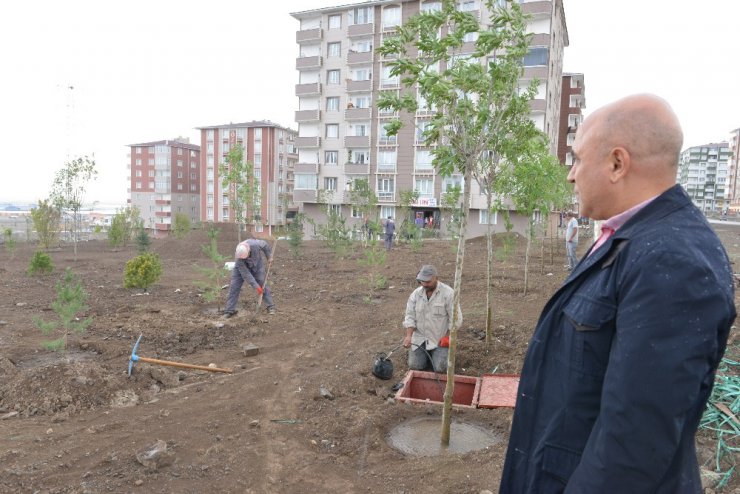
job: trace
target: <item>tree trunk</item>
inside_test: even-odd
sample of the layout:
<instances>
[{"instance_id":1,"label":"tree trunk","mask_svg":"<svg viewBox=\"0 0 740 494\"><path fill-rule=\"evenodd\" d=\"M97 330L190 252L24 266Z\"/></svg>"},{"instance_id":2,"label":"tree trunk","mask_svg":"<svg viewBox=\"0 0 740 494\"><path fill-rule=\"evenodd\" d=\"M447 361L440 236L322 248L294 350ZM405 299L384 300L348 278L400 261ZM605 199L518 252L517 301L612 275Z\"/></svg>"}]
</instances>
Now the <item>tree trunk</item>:
<instances>
[{"instance_id":1,"label":"tree trunk","mask_svg":"<svg viewBox=\"0 0 740 494\"><path fill-rule=\"evenodd\" d=\"M525 252L524 280L524 288L523 295L526 296L528 288L528 276L529 258L532 239L532 230L533 226L530 219L530 224L529 228L527 232L527 240Z\"/></svg>"},{"instance_id":2,"label":"tree trunk","mask_svg":"<svg viewBox=\"0 0 740 494\"><path fill-rule=\"evenodd\" d=\"M493 291L492 269L493 257L493 241L492 236L493 232L491 226L490 218L491 212L491 198L490 193L487 196L487 230L486 234L487 238L487 279L486 318L486 323L485 342L487 346L491 344L492 338L493 297L492 291Z\"/></svg>"},{"instance_id":3,"label":"tree trunk","mask_svg":"<svg viewBox=\"0 0 740 494\"><path fill-rule=\"evenodd\" d=\"M456 352L461 285L461 280L464 261L466 231L468 218L472 170L472 163L466 163L466 171L464 177L463 212L460 224L454 282L453 315L452 327L450 334L447 375L447 381L444 394L444 400L442 420L441 442L442 446L449 446L452 404L452 399L454 391L454 383Z\"/></svg>"}]
</instances>

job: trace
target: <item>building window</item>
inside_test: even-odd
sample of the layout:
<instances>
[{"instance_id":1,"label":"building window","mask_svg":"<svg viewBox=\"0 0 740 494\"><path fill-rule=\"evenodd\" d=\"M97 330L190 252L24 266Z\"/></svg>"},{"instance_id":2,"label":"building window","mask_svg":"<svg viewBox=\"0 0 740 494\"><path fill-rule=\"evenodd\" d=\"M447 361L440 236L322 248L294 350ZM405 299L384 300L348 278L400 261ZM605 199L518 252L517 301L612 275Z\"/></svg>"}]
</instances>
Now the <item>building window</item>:
<instances>
[{"instance_id":1,"label":"building window","mask_svg":"<svg viewBox=\"0 0 740 494\"><path fill-rule=\"evenodd\" d=\"M138 158L137 157L135 165L140 166L141 166L142 162L142 160Z\"/></svg>"},{"instance_id":2,"label":"building window","mask_svg":"<svg viewBox=\"0 0 740 494\"><path fill-rule=\"evenodd\" d=\"M196 191L196 186L195 184L191 184L190 186L190 190L192 191Z\"/></svg>"},{"instance_id":3,"label":"building window","mask_svg":"<svg viewBox=\"0 0 740 494\"><path fill-rule=\"evenodd\" d=\"M372 51L372 41L362 40L364 41L357 41L351 44L350 52L364 53Z\"/></svg>"},{"instance_id":4,"label":"building window","mask_svg":"<svg viewBox=\"0 0 740 494\"><path fill-rule=\"evenodd\" d=\"M136 177L142 177L142 171L140 170L136 170Z\"/></svg>"},{"instance_id":5,"label":"building window","mask_svg":"<svg viewBox=\"0 0 740 494\"><path fill-rule=\"evenodd\" d=\"M154 170L150 170L148 171L148 175L150 178L154 178L155 176L155 172Z\"/></svg>"},{"instance_id":6,"label":"building window","mask_svg":"<svg viewBox=\"0 0 740 494\"><path fill-rule=\"evenodd\" d=\"M337 189L337 178L335 177L325 177L324 180L324 189L332 191L336 191Z\"/></svg>"},{"instance_id":7,"label":"building window","mask_svg":"<svg viewBox=\"0 0 740 494\"><path fill-rule=\"evenodd\" d=\"M479 212L479 224L486 225L484 224L489 224L493 225L497 224L497 211L495 211L489 215L489 211L485 209L481 209Z\"/></svg>"},{"instance_id":8,"label":"building window","mask_svg":"<svg viewBox=\"0 0 740 494\"><path fill-rule=\"evenodd\" d=\"M177 186L177 190L181 191L182 189L183 191L183 185L180 183L178 183Z\"/></svg>"},{"instance_id":9,"label":"building window","mask_svg":"<svg viewBox=\"0 0 740 494\"><path fill-rule=\"evenodd\" d=\"M142 182L138 181L137 181L135 186L137 190L142 188Z\"/></svg>"},{"instance_id":10,"label":"building window","mask_svg":"<svg viewBox=\"0 0 740 494\"><path fill-rule=\"evenodd\" d=\"M415 178L414 190L418 192L420 197L433 197L433 178Z\"/></svg>"},{"instance_id":11,"label":"building window","mask_svg":"<svg viewBox=\"0 0 740 494\"><path fill-rule=\"evenodd\" d=\"M365 149L349 149L348 152L348 162L352 164L368 164L370 161L370 154L369 150Z\"/></svg>"},{"instance_id":12,"label":"building window","mask_svg":"<svg viewBox=\"0 0 740 494\"><path fill-rule=\"evenodd\" d=\"M334 84L332 85L340 84L340 70L338 69L334 69L332 70L328 70L327 73L327 84Z\"/></svg>"},{"instance_id":13,"label":"building window","mask_svg":"<svg viewBox=\"0 0 740 494\"><path fill-rule=\"evenodd\" d=\"M183 172L179 171L177 173L177 177L178 179L182 179L183 177Z\"/></svg>"},{"instance_id":14,"label":"building window","mask_svg":"<svg viewBox=\"0 0 740 494\"><path fill-rule=\"evenodd\" d=\"M468 11L466 12L479 10L479 4L478 0L462 0L459 4L458 10L463 11Z\"/></svg>"},{"instance_id":15,"label":"building window","mask_svg":"<svg viewBox=\"0 0 740 494\"><path fill-rule=\"evenodd\" d=\"M333 214L339 216L341 216L341 205L339 204L331 204L327 205L327 214Z\"/></svg>"},{"instance_id":16,"label":"building window","mask_svg":"<svg viewBox=\"0 0 740 494\"><path fill-rule=\"evenodd\" d=\"M442 7L441 2L437 0L433 0L431 1L427 1L422 3L420 10L423 11L441 11Z\"/></svg>"},{"instance_id":17,"label":"building window","mask_svg":"<svg viewBox=\"0 0 740 494\"><path fill-rule=\"evenodd\" d=\"M254 165L257 166L261 166L262 164L262 154L255 154L254 157Z\"/></svg>"},{"instance_id":18,"label":"building window","mask_svg":"<svg viewBox=\"0 0 740 494\"><path fill-rule=\"evenodd\" d=\"M383 220L389 217L391 218L395 218L395 206L381 206L380 211L381 211L380 216Z\"/></svg>"},{"instance_id":19,"label":"building window","mask_svg":"<svg viewBox=\"0 0 740 494\"><path fill-rule=\"evenodd\" d=\"M362 211L358 208L356 206L352 206L351 211L351 217L354 218L362 218Z\"/></svg>"},{"instance_id":20,"label":"building window","mask_svg":"<svg viewBox=\"0 0 740 494\"><path fill-rule=\"evenodd\" d=\"M178 167L182 167L183 165L183 161L178 159L177 161L177 165ZM180 149L179 151L181 151Z\"/></svg>"},{"instance_id":21,"label":"building window","mask_svg":"<svg viewBox=\"0 0 740 494\"><path fill-rule=\"evenodd\" d=\"M338 131L339 125L337 124L326 124L326 130L325 137L330 138L337 138L338 136Z\"/></svg>"},{"instance_id":22,"label":"building window","mask_svg":"<svg viewBox=\"0 0 740 494\"><path fill-rule=\"evenodd\" d=\"M328 28L331 29L340 29L341 27L341 15L337 14L335 15L329 15L328 18Z\"/></svg>"},{"instance_id":23,"label":"building window","mask_svg":"<svg viewBox=\"0 0 740 494\"><path fill-rule=\"evenodd\" d=\"M177 154L178 156L182 156L183 155L183 151L182 148L177 148Z\"/></svg>"},{"instance_id":24,"label":"building window","mask_svg":"<svg viewBox=\"0 0 740 494\"><path fill-rule=\"evenodd\" d=\"M326 110L329 111L338 111L339 109L339 97L335 96L336 97L327 97L326 100Z\"/></svg>"},{"instance_id":25,"label":"building window","mask_svg":"<svg viewBox=\"0 0 740 494\"><path fill-rule=\"evenodd\" d=\"M378 170L389 171L395 171L396 167L397 159L397 154L396 149L392 151L379 151L377 156L378 162Z\"/></svg>"},{"instance_id":26,"label":"building window","mask_svg":"<svg viewBox=\"0 0 740 494\"><path fill-rule=\"evenodd\" d=\"M136 147L136 154L142 154L142 148L140 147Z\"/></svg>"},{"instance_id":27,"label":"building window","mask_svg":"<svg viewBox=\"0 0 740 494\"><path fill-rule=\"evenodd\" d=\"M195 169L196 167L197 166L195 161L191 161L190 165L191 169Z\"/></svg>"},{"instance_id":28,"label":"building window","mask_svg":"<svg viewBox=\"0 0 740 494\"><path fill-rule=\"evenodd\" d=\"M325 164L328 165L337 165L338 163L338 151L325 151Z\"/></svg>"},{"instance_id":29,"label":"building window","mask_svg":"<svg viewBox=\"0 0 740 494\"><path fill-rule=\"evenodd\" d=\"M388 29L393 28L401 24L401 8L397 6L391 6L383 9L382 16L382 29Z\"/></svg>"},{"instance_id":30,"label":"building window","mask_svg":"<svg viewBox=\"0 0 740 494\"><path fill-rule=\"evenodd\" d=\"M193 180L197 179L196 178L196 174L195 173L191 173L190 175L190 179Z\"/></svg>"},{"instance_id":31,"label":"building window","mask_svg":"<svg viewBox=\"0 0 740 494\"><path fill-rule=\"evenodd\" d=\"M364 24L368 24L373 22L373 9L370 7L357 7L349 10L348 14L349 20L350 25Z\"/></svg>"},{"instance_id":32,"label":"building window","mask_svg":"<svg viewBox=\"0 0 740 494\"><path fill-rule=\"evenodd\" d=\"M432 154L430 150L416 150L416 169L431 170L433 167L433 158Z\"/></svg>"},{"instance_id":33,"label":"building window","mask_svg":"<svg viewBox=\"0 0 740 494\"><path fill-rule=\"evenodd\" d=\"M254 131L254 140L257 141L261 141L262 137L262 128L255 128Z\"/></svg>"},{"instance_id":34,"label":"building window","mask_svg":"<svg viewBox=\"0 0 740 494\"><path fill-rule=\"evenodd\" d=\"M295 174L295 190L317 190L317 176L314 174Z\"/></svg>"},{"instance_id":35,"label":"building window","mask_svg":"<svg viewBox=\"0 0 740 494\"><path fill-rule=\"evenodd\" d=\"M327 43L327 57L340 57L341 55L341 42L331 42Z\"/></svg>"},{"instance_id":36,"label":"building window","mask_svg":"<svg viewBox=\"0 0 740 494\"><path fill-rule=\"evenodd\" d=\"M527 67L530 66L548 66L548 47L534 47L529 49L523 60L523 66Z\"/></svg>"},{"instance_id":37,"label":"building window","mask_svg":"<svg viewBox=\"0 0 740 494\"><path fill-rule=\"evenodd\" d=\"M357 69L352 72L352 77L353 81L366 81L371 79L371 73L369 69Z\"/></svg>"}]
</instances>

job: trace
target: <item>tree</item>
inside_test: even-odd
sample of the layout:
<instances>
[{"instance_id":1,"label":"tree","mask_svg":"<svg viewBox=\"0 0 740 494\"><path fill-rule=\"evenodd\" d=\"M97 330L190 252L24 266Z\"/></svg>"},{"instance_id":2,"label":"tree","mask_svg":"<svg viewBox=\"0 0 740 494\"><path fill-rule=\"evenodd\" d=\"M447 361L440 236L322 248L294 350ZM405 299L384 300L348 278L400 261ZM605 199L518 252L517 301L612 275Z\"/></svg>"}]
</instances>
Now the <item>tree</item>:
<instances>
[{"instance_id":1,"label":"tree","mask_svg":"<svg viewBox=\"0 0 740 494\"><path fill-rule=\"evenodd\" d=\"M30 213L34 228L36 231L39 242L43 248L47 250L57 241L58 237L61 220L61 210L53 204L50 200L39 200L37 207L33 208Z\"/></svg>"},{"instance_id":2,"label":"tree","mask_svg":"<svg viewBox=\"0 0 740 494\"><path fill-rule=\"evenodd\" d=\"M244 148L238 144L231 147L223 163L219 165L219 171L222 186L228 193L230 207L234 214L237 231L238 241L241 242L242 224L254 223L259 215L257 209L257 204L259 185L254 175L254 164L244 160Z\"/></svg>"},{"instance_id":3,"label":"tree","mask_svg":"<svg viewBox=\"0 0 740 494\"><path fill-rule=\"evenodd\" d=\"M411 205L417 202L420 194L418 190L400 190L398 202L399 210L399 217L403 218L399 228L399 238L410 242L414 251L419 251L421 247L421 235L415 223L411 217Z\"/></svg>"},{"instance_id":4,"label":"tree","mask_svg":"<svg viewBox=\"0 0 740 494\"><path fill-rule=\"evenodd\" d=\"M353 180L352 189L350 192L350 200L353 208L358 211L363 219L366 230L362 232L364 245L370 244L372 247L376 242L376 235L369 235L370 232L379 232L381 228L378 219L378 213L377 208L378 202L378 198L375 192L371 186L367 178Z\"/></svg>"},{"instance_id":5,"label":"tree","mask_svg":"<svg viewBox=\"0 0 740 494\"><path fill-rule=\"evenodd\" d=\"M112 247L125 246L131 239L135 230L142 227L142 221L139 214L140 209L136 206L128 206L121 210L117 210L111 221L111 225L108 231L108 239L109 243Z\"/></svg>"},{"instance_id":6,"label":"tree","mask_svg":"<svg viewBox=\"0 0 740 494\"><path fill-rule=\"evenodd\" d=\"M297 213L287 227L289 247L295 259L296 258L300 257L303 244L303 222L305 217L304 213Z\"/></svg>"},{"instance_id":7,"label":"tree","mask_svg":"<svg viewBox=\"0 0 740 494\"><path fill-rule=\"evenodd\" d=\"M14 258L16 243L15 239L13 237L13 232L12 228L5 228L3 231L4 242L6 251L8 252L11 258Z\"/></svg>"},{"instance_id":8,"label":"tree","mask_svg":"<svg viewBox=\"0 0 740 494\"><path fill-rule=\"evenodd\" d=\"M39 318L34 322L46 337L59 329L63 332L59 338L43 342L44 348L56 351L65 349L67 345L67 339L70 332L82 334L92 322L92 317L80 319L77 313L84 312L89 308L85 305L88 295L84 290L81 283L68 267L65 271L64 279L56 283L57 298L52 304L52 308L58 317L58 321L46 322Z\"/></svg>"},{"instance_id":9,"label":"tree","mask_svg":"<svg viewBox=\"0 0 740 494\"><path fill-rule=\"evenodd\" d=\"M173 231L176 237L181 240L187 235L191 228L190 218L183 213L176 213L174 220Z\"/></svg>"},{"instance_id":10,"label":"tree","mask_svg":"<svg viewBox=\"0 0 740 494\"><path fill-rule=\"evenodd\" d=\"M546 220L551 210L562 208L572 194L567 180L565 168L561 166L555 157L549 154L547 144L543 136L536 136L525 143L521 154L510 169L506 180L510 194L516 208L528 216L529 225L527 233L527 244L525 253L524 296L528 288L528 278L529 256L532 239L535 234L539 216L541 222L543 215Z\"/></svg>"},{"instance_id":11,"label":"tree","mask_svg":"<svg viewBox=\"0 0 740 494\"><path fill-rule=\"evenodd\" d=\"M489 17L488 27L481 26L473 14L456 10L456 3L452 0L443 0L439 11L425 11L413 17L398 30L396 36L386 38L378 52L389 59L390 75L400 77L403 89L400 93L390 92L383 93L378 104L380 108L415 113L421 104L434 114L421 135L425 144L433 147L433 165L443 178L457 172L462 175L462 212L460 219L454 281L454 306L456 311L450 333L447 385L445 389L441 441L445 445L449 445L449 439L458 326L458 314L465 249L465 236L469 211L471 180L489 146L488 134L498 129L499 94L517 92L518 82L516 78L499 80L497 56L527 45L526 21L518 4L509 2L501 9L491 0L485 2ZM388 135L395 135L403 124L399 117L386 126ZM464 52L468 33L478 33L472 52Z\"/></svg>"},{"instance_id":12,"label":"tree","mask_svg":"<svg viewBox=\"0 0 740 494\"><path fill-rule=\"evenodd\" d=\"M63 168L57 171L52 186L51 197L53 204L63 211L68 209L73 217L69 230L73 242L74 260L77 261L77 236L81 226L81 216L80 212L82 207L87 184L91 180L95 179L97 175L95 160L85 156L67 162Z\"/></svg>"},{"instance_id":13,"label":"tree","mask_svg":"<svg viewBox=\"0 0 740 494\"><path fill-rule=\"evenodd\" d=\"M200 288L203 292L203 298L210 303L217 299L221 293L221 289L227 273L224 268L224 261L228 258L219 253L217 243L219 231L212 223L207 230L207 234L209 238L209 244L201 246L201 251L211 260L211 266L207 267L195 266L200 273L205 276L206 281L199 280L195 282L196 286Z\"/></svg>"}]
</instances>

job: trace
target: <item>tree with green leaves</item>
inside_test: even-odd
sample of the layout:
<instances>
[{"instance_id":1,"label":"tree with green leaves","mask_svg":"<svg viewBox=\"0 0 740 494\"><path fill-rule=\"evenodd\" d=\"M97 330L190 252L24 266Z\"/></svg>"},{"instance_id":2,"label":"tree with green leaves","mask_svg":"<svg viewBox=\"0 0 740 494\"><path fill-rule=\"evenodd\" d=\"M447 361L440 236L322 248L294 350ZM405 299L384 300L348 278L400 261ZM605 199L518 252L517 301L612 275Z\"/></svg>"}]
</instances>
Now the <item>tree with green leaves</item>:
<instances>
[{"instance_id":1,"label":"tree with green leaves","mask_svg":"<svg viewBox=\"0 0 740 494\"><path fill-rule=\"evenodd\" d=\"M351 229L346 225L346 220L333 206L330 202L334 191L328 190L319 190L317 193L317 204L324 208L327 219L326 223L317 226L317 232L320 237L323 238L328 247L332 250L337 257L341 258L345 257L351 245Z\"/></svg>"},{"instance_id":2,"label":"tree with green leaves","mask_svg":"<svg viewBox=\"0 0 740 494\"><path fill-rule=\"evenodd\" d=\"M219 172L222 187L228 191L229 205L234 214L234 218L237 229L238 242L241 242L242 225L251 224L253 225L258 215L257 204L259 186L254 175L254 164L244 159L244 148L240 145L235 145L229 149L223 163L219 164Z\"/></svg>"},{"instance_id":3,"label":"tree with green leaves","mask_svg":"<svg viewBox=\"0 0 740 494\"><path fill-rule=\"evenodd\" d=\"M146 252L128 261L125 267L124 278L124 288L140 288L146 293L149 287L158 280L162 272L162 266L159 257L156 253Z\"/></svg>"},{"instance_id":4,"label":"tree with green leaves","mask_svg":"<svg viewBox=\"0 0 740 494\"><path fill-rule=\"evenodd\" d=\"M572 192L567 180L567 170L559 164L558 159L549 154L547 143L543 135L534 137L525 143L523 151L513 163L505 181L509 184L507 188L517 210L528 216L527 242L525 254L524 279L524 296L528 288L528 277L529 257L532 240L536 233L537 225L548 220L550 211L563 207L566 203Z\"/></svg>"},{"instance_id":5,"label":"tree with green leaves","mask_svg":"<svg viewBox=\"0 0 740 494\"><path fill-rule=\"evenodd\" d=\"M69 231L73 244L74 260L77 261L77 247L78 233L81 227L81 210L88 182L95 179L97 175L96 164L94 159L84 156L75 159L66 163L64 167L56 172L51 191L51 201L62 211L68 210L72 216Z\"/></svg>"},{"instance_id":6,"label":"tree with green leaves","mask_svg":"<svg viewBox=\"0 0 740 494\"><path fill-rule=\"evenodd\" d=\"M127 206L127 207L117 211L111 220L111 224L108 231L108 239L109 243L112 247L125 246L130 242L134 232L142 227L143 223L140 217L140 209L136 206Z\"/></svg>"},{"instance_id":7,"label":"tree with green leaves","mask_svg":"<svg viewBox=\"0 0 740 494\"><path fill-rule=\"evenodd\" d=\"M418 252L422 246L421 234L416 224L411 218L411 206L418 201L420 194L418 190L408 190L400 190L398 196L399 217L402 218L399 229L399 239L410 242L413 250Z\"/></svg>"},{"instance_id":8,"label":"tree with green leaves","mask_svg":"<svg viewBox=\"0 0 740 494\"><path fill-rule=\"evenodd\" d=\"M60 336L56 339L43 342L42 345L49 350L58 351L66 349L68 336L71 333L82 334L92 322L92 316L81 320L78 315L89 309L85 304L88 296L79 280L68 267L65 271L64 278L56 284L57 299L52 303L52 308L59 320L47 322L39 318L35 319L35 324L46 337L56 332L61 332Z\"/></svg>"},{"instance_id":9,"label":"tree with green leaves","mask_svg":"<svg viewBox=\"0 0 740 494\"><path fill-rule=\"evenodd\" d=\"M173 231L177 239L182 239L190 232L191 226L190 218L186 214L177 212L175 215L173 227Z\"/></svg>"},{"instance_id":10,"label":"tree with green leaves","mask_svg":"<svg viewBox=\"0 0 740 494\"><path fill-rule=\"evenodd\" d=\"M422 12L405 22L395 36L386 38L378 52L389 60L391 75L399 76L403 89L400 93L390 92L383 93L378 104L379 108L415 114L421 101L433 114L422 134L425 145L433 147L433 165L441 176L447 177L457 172L462 175L462 213L460 217L454 280L454 306L456 312L450 334L447 384L444 395L441 443L448 446L453 393L459 305L472 177L489 147L489 134L499 129L497 120L498 94L517 90L518 80L498 80L496 55L527 45L526 22L518 3L507 2L504 8L498 6L499 2L487 0L485 6L489 16L487 26L481 26L475 14L457 10L455 0L442 0L440 9ZM398 117L385 127L389 135L395 135L403 124ZM467 35L476 33L477 40L466 43Z\"/></svg>"},{"instance_id":11,"label":"tree with green leaves","mask_svg":"<svg viewBox=\"0 0 740 494\"><path fill-rule=\"evenodd\" d=\"M12 260L14 256L16 246L16 242L13 236L13 232L12 228L5 228L3 231L4 243L5 249L9 254Z\"/></svg>"},{"instance_id":12,"label":"tree with green leaves","mask_svg":"<svg viewBox=\"0 0 740 494\"><path fill-rule=\"evenodd\" d=\"M381 228L378 218L378 198L367 178L353 180L352 189L349 194L352 207L358 211L363 219L366 232L363 230L363 244L367 246L376 243L376 239L375 235L369 235L370 232L379 232Z\"/></svg>"},{"instance_id":13,"label":"tree with green leaves","mask_svg":"<svg viewBox=\"0 0 740 494\"><path fill-rule=\"evenodd\" d=\"M292 219L290 223L287 226L289 248L294 258L300 257L303 244L303 224L305 217L304 213L297 213Z\"/></svg>"},{"instance_id":14,"label":"tree with green leaves","mask_svg":"<svg viewBox=\"0 0 740 494\"><path fill-rule=\"evenodd\" d=\"M210 267L195 266L199 273L205 277L205 281L199 280L195 282L196 286L202 290L204 299L209 303L217 300L221 292L221 288L226 280L227 271L224 268L224 263L228 257L220 254L218 250L218 236L221 231L212 224L210 224L207 230L207 235L209 239L209 244L201 246L201 250L209 259L211 263Z\"/></svg>"},{"instance_id":15,"label":"tree with green leaves","mask_svg":"<svg viewBox=\"0 0 740 494\"><path fill-rule=\"evenodd\" d=\"M50 249L52 245L56 243L59 235L59 230L61 222L61 210L50 200L39 200L37 206L31 210L30 215L40 244L46 250Z\"/></svg>"}]
</instances>

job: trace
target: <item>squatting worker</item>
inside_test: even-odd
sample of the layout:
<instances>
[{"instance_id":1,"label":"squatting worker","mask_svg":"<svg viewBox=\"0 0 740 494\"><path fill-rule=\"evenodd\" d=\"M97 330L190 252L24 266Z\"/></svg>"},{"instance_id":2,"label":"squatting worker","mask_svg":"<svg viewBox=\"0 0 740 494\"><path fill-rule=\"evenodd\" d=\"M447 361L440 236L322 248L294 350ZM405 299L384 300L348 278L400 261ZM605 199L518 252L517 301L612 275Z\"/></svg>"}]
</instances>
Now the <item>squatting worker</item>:
<instances>
[{"instance_id":1,"label":"squatting worker","mask_svg":"<svg viewBox=\"0 0 740 494\"><path fill-rule=\"evenodd\" d=\"M270 245L266 241L259 239L247 239L237 245L235 253L235 264L231 276L228 298L224 313L227 318L237 314L236 308L242 285L245 281L257 291L258 295L263 295L263 301L267 308L269 314L275 314L275 308L269 287L265 285L266 269L266 263L272 265L272 253Z\"/></svg>"},{"instance_id":2,"label":"squatting worker","mask_svg":"<svg viewBox=\"0 0 740 494\"><path fill-rule=\"evenodd\" d=\"M406 333L403 342L403 346L409 349L408 356L408 368L414 370L431 370L442 373L446 372L449 346L449 333L451 329L454 316L453 304L454 292L451 287L439 281L436 268L431 265L423 265L417 275L416 279L420 286L411 293L407 303L403 325ZM462 315L458 308L458 325L462 323Z\"/></svg>"},{"instance_id":3,"label":"squatting worker","mask_svg":"<svg viewBox=\"0 0 740 494\"><path fill-rule=\"evenodd\" d=\"M578 195L581 214L603 222L603 233L543 310L524 361L500 490L504 493L702 493L694 442L696 429L713 385L716 368L724 352L728 333L736 315L733 303L733 279L726 253L704 216L675 181L683 137L677 117L667 103L654 95L633 95L603 107L589 116L578 130L573 146L575 160L568 177Z\"/></svg>"}]
</instances>

